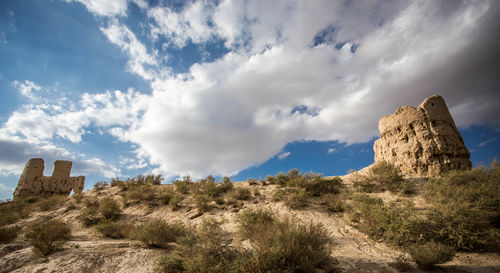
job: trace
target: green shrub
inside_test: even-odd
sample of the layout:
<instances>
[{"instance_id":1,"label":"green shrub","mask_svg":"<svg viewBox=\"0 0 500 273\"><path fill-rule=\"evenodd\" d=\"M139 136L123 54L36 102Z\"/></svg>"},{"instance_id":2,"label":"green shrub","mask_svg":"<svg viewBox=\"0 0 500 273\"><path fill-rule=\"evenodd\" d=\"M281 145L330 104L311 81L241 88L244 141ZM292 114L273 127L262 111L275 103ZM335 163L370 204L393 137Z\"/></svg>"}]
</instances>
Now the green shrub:
<instances>
[{"instance_id":1,"label":"green shrub","mask_svg":"<svg viewBox=\"0 0 500 273\"><path fill-rule=\"evenodd\" d=\"M240 188L242 187L238 188L233 192L233 194L235 199L238 200L247 200L251 199L251 194L250 190L246 188Z\"/></svg>"},{"instance_id":2,"label":"green shrub","mask_svg":"<svg viewBox=\"0 0 500 273\"><path fill-rule=\"evenodd\" d=\"M247 181L250 186L254 186L258 185L258 184L257 180L253 178L249 178Z\"/></svg>"},{"instance_id":3,"label":"green shrub","mask_svg":"<svg viewBox=\"0 0 500 273\"><path fill-rule=\"evenodd\" d=\"M0 227L6 225L11 224L17 221L18 219L23 218L29 215L33 209L31 205L21 201L12 201L0 203Z\"/></svg>"},{"instance_id":4,"label":"green shrub","mask_svg":"<svg viewBox=\"0 0 500 273\"><path fill-rule=\"evenodd\" d=\"M193 183L190 177L189 176L185 176L182 180L176 180L172 183L175 185L176 189L179 193L186 194L190 192L190 189Z\"/></svg>"},{"instance_id":5,"label":"green shrub","mask_svg":"<svg viewBox=\"0 0 500 273\"><path fill-rule=\"evenodd\" d=\"M245 209L238 214L238 231L241 237L245 239L248 238L257 238L260 231L264 229L275 221L275 216L271 211L262 209Z\"/></svg>"},{"instance_id":6,"label":"green shrub","mask_svg":"<svg viewBox=\"0 0 500 273\"><path fill-rule=\"evenodd\" d=\"M342 186L342 180L339 176L332 179L327 180L323 179L321 175L310 175L305 177L305 181L303 183L303 188L314 196L320 196L324 194L328 194L330 193L337 194L341 192Z\"/></svg>"},{"instance_id":7,"label":"green shrub","mask_svg":"<svg viewBox=\"0 0 500 273\"><path fill-rule=\"evenodd\" d=\"M283 189L279 189L279 188L273 191L271 196L271 200L275 202L278 202L286 200L287 196L287 192Z\"/></svg>"},{"instance_id":8,"label":"green shrub","mask_svg":"<svg viewBox=\"0 0 500 273\"><path fill-rule=\"evenodd\" d=\"M170 200L169 203L170 207L171 205L172 210L176 210L177 209L180 207L180 204L183 199L183 197L182 196L178 194L174 194Z\"/></svg>"},{"instance_id":9,"label":"green shrub","mask_svg":"<svg viewBox=\"0 0 500 273\"><path fill-rule=\"evenodd\" d=\"M88 208L93 207L97 208L98 207L100 202L98 198L94 196L90 196L83 199L83 201L84 205Z\"/></svg>"},{"instance_id":10,"label":"green shrub","mask_svg":"<svg viewBox=\"0 0 500 273\"><path fill-rule=\"evenodd\" d=\"M199 212L203 213L204 212L208 211L210 209L210 205L211 199L208 195L203 194L199 194L194 197L194 203Z\"/></svg>"},{"instance_id":11,"label":"green shrub","mask_svg":"<svg viewBox=\"0 0 500 273\"><path fill-rule=\"evenodd\" d=\"M45 198L41 200L37 203L38 208L43 211L46 211L58 208L65 202L69 199L65 196L59 195L52 195L52 196Z\"/></svg>"},{"instance_id":12,"label":"green shrub","mask_svg":"<svg viewBox=\"0 0 500 273\"><path fill-rule=\"evenodd\" d=\"M179 237L177 241L179 248L158 260L157 263L160 272L181 272L214 273L237 272L246 272L236 270L235 263L240 255L238 251L230 246L231 240L229 234L221 228L221 222L211 218L203 220L202 224L197 228L195 233L185 236Z\"/></svg>"},{"instance_id":13,"label":"green shrub","mask_svg":"<svg viewBox=\"0 0 500 273\"><path fill-rule=\"evenodd\" d=\"M382 239L390 243L397 245L406 245L417 242L421 236L426 235L422 221L416 217L416 213L412 201L396 202L392 202L387 205L383 203L382 199L370 197L365 194L355 194L353 198L355 206L354 212L359 214L360 220L359 229L363 232L367 233L370 237L377 240Z\"/></svg>"},{"instance_id":14,"label":"green shrub","mask_svg":"<svg viewBox=\"0 0 500 273\"><path fill-rule=\"evenodd\" d=\"M297 209L305 207L307 204L308 199L310 198L310 194L304 190L293 190L287 197L285 201L285 205L292 209Z\"/></svg>"},{"instance_id":15,"label":"green shrub","mask_svg":"<svg viewBox=\"0 0 500 273\"><path fill-rule=\"evenodd\" d=\"M221 192L226 193L233 189L233 183L231 181L231 177L223 177L223 181L221 185L219 187Z\"/></svg>"},{"instance_id":16,"label":"green shrub","mask_svg":"<svg viewBox=\"0 0 500 273\"><path fill-rule=\"evenodd\" d=\"M29 231L26 233L26 237L30 243L34 247L34 251L37 253L45 256L54 251L63 243L68 240L71 236L71 231L68 225L57 219L55 220L43 221L36 223L30 227Z\"/></svg>"},{"instance_id":17,"label":"green shrub","mask_svg":"<svg viewBox=\"0 0 500 273\"><path fill-rule=\"evenodd\" d=\"M99 206L98 211L102 217L106 219L115 220L121 217L122 212L118 203L118 202L113 199L109 197L107 197L100 202Z\"/></svg>"},{"instance_id":18,"label":"green shrub","mask_svg":"<svg viewBox=\"0 0 500 273\"><path fill-rule=\"evenodd\" d=\"M494 162L490 168L479 168L468 171L453 171L448 173L441 178L430 179L424 186L425 196L432 206L429 213L428 218L436 230L436 235L433 237L440 242L450 245L460 249L468 249L481 248L485 245L498 245L500 242L499 218L500 220L500 175Z\"/></svg>"},{"instance_id":19,"label":"green shrub","mask_svg":"<svg viewBox=\"0 0 500 273\"><path fill-rule=\"evenodd\" d=\"M166 248L168 245L168 243L175 242L176 239L180 237L188 234L188 229L183 225L179 223L169 224L165 221L161 219L152 219L145 223L137 225L132 231L130 235L132 239L141 241L147 245L152 247L161 248Z\"/></svg>"},{"instance_id":20,"label":"green shrub","mask_svg":"<svg viewBox=\"0 0 500 273\"><path fill-rule=\"evenodd\" d=\"M322 201L326 206L327 209L331 212L341 212L345 211L346 207L345 202L339 195L333 194L329 193L331 194L326 194L322 196Z\"/></svg>"},{"instance_id":21,"label":"green shrub","mask_svg":"<svg viewBox=\"0 0 500 273\"><path fill-rule=\"evenodd\" d=\"M101 216L98 211L97 207L92 206L86 208L77 216L77 220L81 222L83 226L87 227L95 225L100 221L102 217Z\"/></svg>"},{"instance_id":22,"label":"green shrub","mask_svg":"<svg viewBox=\"0 0 500 273\"><path fill-rule=\"evenodd\" d=\"M266 214L263 219L263 224L258 232L247 233L253 248L248 261L244 264L246 268L245 272L314 272L314 268L318 267L330 257L331 241L326 231L321 224L313 224L303 225L289 219L276 219L271 222ZM240 227L239 230L244 231L248 229Z\"/></svg>"},{"instance_id":23,"label":"green shrub","mask_svg":"<svg viewBox=\"0 0 500 273\"><path fill-rule=\"evenodd\" d=\"M96 230L106 237L116 239L127 238L130 234L133 227L131 224L116 222L112 220L108 219L101 219L97 225L95 226Z\"/></svg>"},{"instance_id":24,"label":"green shrub","mask_svg":"<svg viewBox=\"0 0 500 273\"><path fill-rule=\"evenodd\" d=\"M267 184L269 184L274 185L272 184L277 184L277 178L276 178L273 176L266 176L265 180Z\"/></svg>"},{"instance_id":25,"label":"green shrub","mask_svg":"<svg viewBox=\"0 0 500 273\"><path fill-rule=\"evenodd\" d=\"M0 227L0 243L4 243L13 241L16 237L17 237L19 228L17 227Z\"/></svg>"},{"instance_id":26,"label":"green shrub","mask_svg":"<svg viewBox=\"0 0 500 273\"><path fill-rule=\"evenodd\" d=\"M137 204L142 202L146 202L150 203L155 201L157 197L155 191L151 185L147 184L141 184L130 187L124 194L124 203L127 205L133 204Z\"/></svg>"},{"instance_id":27,"label":"green shrub","mask_svg":"<svg viewBox=\"0 0 500 273\"><path fill-rule=\"evenodd\" d=\"M407 249L412 258L418 265L420 268L425 269L432 267L433 265L445 263L452 260L455 254L455 248L438 243L433 242L429 242L421 245L413 245Z\"/></svg>"},{"instance_id":28,"label":"green shrub","mask_svg":"<svg viewBox=\"0 0 500 273\"><path fill-rule=\"evenodd\" d=\"M164 188L160 191L159 198L163 204L168 205L175 194L175 192L170 188Z\"/></svg>"}]
</instances>

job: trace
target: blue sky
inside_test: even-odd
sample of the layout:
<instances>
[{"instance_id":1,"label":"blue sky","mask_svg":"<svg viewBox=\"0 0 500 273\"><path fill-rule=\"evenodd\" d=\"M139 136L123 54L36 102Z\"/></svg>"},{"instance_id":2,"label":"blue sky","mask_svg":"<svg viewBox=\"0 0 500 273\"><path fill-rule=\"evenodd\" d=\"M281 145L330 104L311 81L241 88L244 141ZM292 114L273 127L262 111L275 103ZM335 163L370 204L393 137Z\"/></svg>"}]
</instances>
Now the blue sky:
<instances>
[{"instance_id":1,"label":"blue sky","mask_svg":"<svg viewBox=\"0 0 500 273\"><path fill-rule=\"evenodd\" d=\"M498 75L500 71L499 6L497 1L298 1L224 1L64 0L42 1L8 0L0 3L0 199L10 198L28 158L41 157L45 159L45 174L50 175L55 159L73 160L73 175L86 175L87 190L98 180L160 172L169 180L179 176L233 176L233 180L263 177L293 168L331 175L343 175L350 169L359 169L373 162L373 142L379 135L377 124L380 117L392 113L401 105L417 105L430 95L438 94L444 97L471 154L472 165L487 164L500 155L500 81Z\"/></svg>"}]
</instances>

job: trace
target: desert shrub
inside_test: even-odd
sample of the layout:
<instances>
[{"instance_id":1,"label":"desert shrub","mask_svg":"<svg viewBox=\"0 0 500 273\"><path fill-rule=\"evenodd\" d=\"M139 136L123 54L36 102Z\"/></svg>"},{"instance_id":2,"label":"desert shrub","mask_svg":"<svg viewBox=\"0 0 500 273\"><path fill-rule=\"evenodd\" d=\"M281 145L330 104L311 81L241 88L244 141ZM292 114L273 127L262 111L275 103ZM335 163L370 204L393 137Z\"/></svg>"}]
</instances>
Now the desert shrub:
<instances>
[{"instance_id":1,"label":"desert shrub","mask_svg":"<svg viewBox=\"0 0 500 273\"><path fill-rule=\"evenodd\" d=\"M433 265L445 263L452 260L455 254L455 249L452 247L444 245L439 243L432 242L428 242L420 245L417 244L413 245L408 248L408 251L412 258L418 265L421 269L426 269L433 266Z\"/></svg>"},{"instance_id":2,"label":"desert shrub","mask_svg":"<svg viewBox=\"0 0 500 273\"><path fill-rule=\"evenodd\" d=\"M220 186L220 191L224 193L226 193L233 189L233 183L231 181L231 177L223 177L223 180Z\"/></svg>"},{"instance_id":3,"label":"desert shrub","mask_svg":"<svg viewBox=\"0 0 500 273\"><path fill-rule=\"evenodd\" d=\"M65 202L69 199L65 196L59 195L53 195L51 196L43 199L38 202L37 203L38 208L43 211L46 211L58 208L59 207Z\"/></svg>"},{"instance_id":4,"label":"desert shrub","mask_svg":"<svg viewBox=\"0 0 500 273\"><path fill-rule=\"evenodd\" d=\"M365 194L355 194L353 198L355 205L355 213L359 213L360 219L360 223L358 227L361 231L367 233L372 239L382 239L390 243L397 245L406 245L417 242L420 237L426 234L423 229L425 226L420 219L417 218L412 201L392 202L387 205L383 203L382 199L371 197Z\"/></svg>"},{"instance_id":5,"label":"desert shrub","mask_svg":"<svg viewBox=\"0 0 500 273\"><path fill-rule=\"evenodd\" d=\"M432 205L428 218L436 230L436 235L434 239L460 249L473 249L489 244L493 245L499 243L500 239L499 221L500 217L500 175L493 162L491 168L477 168L470 171L452 171L442 177L429 180L424 186L425 197Z\"/></svg>"},{"instance_id":6,"label":"desert shrub","mask_svg":"<svg viewBox=\"0 0 500 273\"><path fill-rule=\"evenodd\" d=\"M241 237L245 239L250 238L257 238L260 231L264 229L271 224L276 220L274 215L271 211L262 209L245 209L238 214L238 232Z\"/></svg>"},{"instance_id":7,"label":"desert shrub","mask_svg":"<svg viewBox=\"0 0 500 273\"><path fill-rule=\"evenodd\" d=\"M272 185L277 183L277 178L273 176L266 176L265 180L267 184L271 184Z\"/></svg>"},{"instance_id":8,"label":"desert shrub","mask_svg":"<svg viewBox=\"0 0 500 273\"><path fill-rule=\"evenodd\" d=\"M89 207L93 207L97 208L98 207L100 202L98 198L94 196L90 196L83 199L84 206L85 205L88 209Z\"/></svg>"},{"instance_id":9,"label":"desert shrub","mask_svg":"<svg viewBox=\"0 0 500 273\"><path fill-rule=\"evenodd\" d=\"M160 272L186 272L213 273L236 272L235 267L235 263L240 255L236 249L230 246L231 240L229 234L221 228L221 222L211 218L203 220L200 226L196 229L195 233L180 237L177 240L179 248L158 260L157 263Z\"/></svg>"},{"instance_id":10,"label":"desert shrub","mask_svg":"<svg viewBox=\"0 0 500 273\"><path fill-rule=\"evenodd\" d=\"M32 210L30 204L21 201L12 201L0 203L0 227L6 225L11 224L15 222L19 219L28 216Z\"/></svg>"},{"instance_id":11,"label":"desert shrub","mask_svg":"<svg viewBox=\"0 0 500 273\"><path fill-rule=\"evenodd\" d=\"M170 188L163 188L160 193L159 195L159 199L161 200L163 204L168 205L175 194L175 192Z\"/></svg>"},{"instance_id":12,"label":"desert shrub","mask_svg":"<svg viewBox=\"0 0 500 273\"><path fill-rule=\"evenodd\" d=\"M260 196L261 194L258 188L255 188L253 191L253 195L256 196Z\"/></svg>"},{"instance_id":13,"label":"desert shrub","mask_svg":"<svg viewBox=\"0 0 500 273\"><path fill-rule=\"evenodd\" d=\"M281 173L281 172L276 175L276 181L278 185L282 186L286 186L288 184L289 178L287 174Z\"/></svg>"},{"instance_id":14,"label":"desert shrub","mask_svg":"<svg viewBox=\"0 0 500 273\"><path fill-rule=\"evenodd\" d=\"M199 194L194 197L194 204L198 210L198 211L203 213L204 212L208 211L210 209L210 205L211 199L208 195L203 194Z\"/></svg>"},{"instance_id":15,"label":"desert shrub","mask_svg":"<svg viewBox=\"0 0 500 273\"><path fill-rule=\"evenodd\" d=\"M72 195L72 197L75 201L76 203L80 203L84 198L83 194L81 193L76 193Z\"/></svg>"},{"instance_id":16,"label":"desert shrub","mask_svg":"<svg viewBox=\"0 0 500 273\"><path fill-rule=\"evenodd\" d=\"M17 227L0 227L0 243L4 243L13 241L16 237L17 237L19 228Z\"/></svg>"},{"instance_id":17,"label":"desert shrub","mask_svg":"<svg viewBox=\"0 0 500 273\"><path fill-rule=\"evenodd\" d=\"M97 225L95 226L96 230L104 236L109 238L116 239L127 238L130 234L133 227L131 224L120 222L116 222L112 220L108 219L101 219Z\"/></svg>"},{"instance_id":18,"label":"desert shrub","mask_svg":"<svg viewBox=\"0 0 500 273\"><path fill-rule=\"evenodd\" d=\"M179 194L174 194L170 200L169 203L170 207L171 205L172 210L175 210L179 208L180 206L180 204L183 199L183 197Z\"/></svg>"},{"instance_id":19,"label":"desert shrub","mask_svg":"<svg viewBox=\"0 0 500 273\"><path fill-rule=\"evenodd\" d=\"M341 192L342 186L342 180L339 176L328 180L324 180L321 175L315 175L309 174L311 175L305 176L305 180L303 183L303 188L314 196L320 196L324 194L328 194L330 193L337 194Z\"/></svg>"},{"instance_id":20,"label":"desert shrub","mask_svg":"<svg viewBox=\"0 0 500 273\"><path fill-rule=\"evenodd\" d=\"M307 204L308 199L310 198L310 194L304 190L298 189L300 190L294 190L287 196L285 201L285 205L293 209L297 209L305 207Z\"/></svg>"},{"instance_id":21,"label":"desert shrub","mask_svg":"<svg viewBox=\"0 0 500 273\"><path fill-rule=\"evenodd\" d=\"M239 230L249 236L250 242L253 247L248 261L244 264L247 272L314 272L314 268L318 267L329 257L330 253L331 240L323 226L320 224L311 224L306 225L300 224L289 219L278 219L271 217L265 213L247 213L251 216L257 216L256 218L260 223L260 230L256 232L250 229L251 232L247 232L253 224L246 221L240 222ZM248 217L240 218L241 219L249 218Z\"/></svg>"},{"instance_id":22,"label":"desert shrub","mask_svg":"<svg viewBox=\"0 0 500 273\"><path fill-rule=\"evenodd\" d=\"M247 181L250 186L254 186L258 185L258 181L257 180L253 178L249 178Z\"/></svg>"},{"instance_id":23,"label":"desert shrub","mask_svg":"<svg viewBox=\"0 0 500 273\"><path fill-rule=\"evenodd\" d=\"M193 183L190 177L189 176L185 176L182 180L176 180L172 183L175 185L176 189L179 193L186 194L190 192L190 189Z\"/></svg>"},{"instance_id":24,"label":"desert shrub","mask_svg":"<svg viewBox=\"0 0 500 273\"><path fill-rule=\"evenodd\" d=\"M100 221L102 217L101 216L98 211L98 207L93 206L85 208L77 217L77 220L81 222L83 226L87 227L95 225Z\"/></svg>"},{"instance_id":25,"label":"desert shrub","mask_svg":"<svg viewBox=\"0 0 500 273\"><path fill-rule=\"evenodd\" d=\"M168 245L168 243L175 242L177 238L188 234L189 230L185 226L180 223L170 224L165 221L161 219L152 219L147 222L143 224L138 225L131 231L130 236L132 239L141 241L147 245L152 247L161 248L166 248Z\"/></svg>"},{"instance_id":26,"label":"desert shrub","mask_svg":"<svg viewBox=\"0 0 500 273\"><path fill-rule=\"evenodd\" d=\"M345 211L346 207L345 201L338 195L330 193L322 196L322 201L330 212L341 212Z\"/></svg>"},{"instance_id":27,"label":"desert shrub","mask_svg":"<svg viewBox=\"0 0 500 273\"><path fill-rule=\"evenodd\" d=\"M106 181L97 181L94 185L94 190L99 191L103 190L106 185L108 185Z\"/></svg>"},{"instance_id":28,"label":"desert shrub","mask_svg":"<svg viewBox=\"0 0 500 273\"><path fill-rule=\"evenodd\" d=\"M233 195L236 200L247 200L251 199L251 194L250 190L246 188L240 188L242 187L238 188L233 192Z\"/></svg>"},{"instance_id":29,"label":"desert shrub","mask_svg":"<svg viewBox=\"0 0 500 273\"><path fill-rule=\"evenodd\" d=\"M121 211L119 203L115 200L109 197L107 197L100 202L98 210L99 213L103 218L113 220L119 219L123 211Z\"/></svg>"},{"instance_id":30,"label":"desert shrub","mask_svg":"<svg viewBox=\"0 0 500 273\"><path fill-rule=\"evenodd\" d=\"M156 185L160 185L161 183L164 179L161 174L156 174L158 175L149 174L151 175L147 175L145 179L146 180L146 184Z\"/></svg>"},{"instance_id":31,"label":"desert shrub","mask_svg":"<svg viewBox=\"0 0 500 273\"><path fill-rule=\"evenodd\" d=\"M118 178L112 178L110 182L110 185L114 187L117 186L124 186L125 182L125 181L122 180L117 177Z\"/></svg>"},{"instance_id":32,"label":"desert shrub","mask_svg":"<svg viewBox=\"0 0 500 273\"><path fill-rule=\"evenodd\" d=\"M151 203L155 201L157 196L154 190L151 185L147 184L140 184L142 185L138 185L130 187L123 195L124 199L124 203L127 205L133 204L137 204L142 202L146 202Z\"/></svg>"},{"instance_id":33,"label":"desert shrub","mask_svg":"<svg viewBox=\"0 0 500 273\"><path fill-rule=\"evenodd\" d=\"M287 192L285 190L281 189L276 189L272 192L272 196L271 197L272 201L277 202L286 200L287 196Z\"/></svg>"},{"instance_id":34,"label":"desert shrub","mask_svg":"<svg viewBox=\"0 0 500 273\"><path fill-rule=\"evenodd\" d=\"M34 251L37 253L45 256L57 249L57 247L66 241L71 237L71 231L68 225L60 220L54 219L55 220L43 221L33 224L27 233L26 232L26 237L30 243L34 247Z\"/></svg>"}]
</instances>

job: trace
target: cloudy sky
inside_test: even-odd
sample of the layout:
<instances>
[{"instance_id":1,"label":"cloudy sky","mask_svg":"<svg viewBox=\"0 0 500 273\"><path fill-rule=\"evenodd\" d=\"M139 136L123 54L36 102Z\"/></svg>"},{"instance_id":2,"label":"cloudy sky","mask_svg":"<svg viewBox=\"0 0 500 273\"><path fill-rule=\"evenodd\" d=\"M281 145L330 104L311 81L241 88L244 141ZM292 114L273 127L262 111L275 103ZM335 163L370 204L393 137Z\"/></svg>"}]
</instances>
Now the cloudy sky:
<instances>
[{"instance_id":1,"label":"cloudy sky","mask_svg":"<svg viewBox=\"0 0 500 273\"><path fill-rule=\"evenodd\" d=\"M471 153L473 164L487 164L500 155L500 1L440 1L436 0L422 1L299 1L237 0L231 1L59 0L45 1L7 0L0 3L0 199L10 198L26 161L33 157L44 157L46 164L45 174L50 175L55 159L73 160L73 175L87 175L86 188L91 187L99 179L133 176L142 173L160 173L169 179L186 175L197 177L233 175L233 180L262 177L292 168L332 175L343 175L350 169L359 169L373 162L372 143L378 136L377 122L384 115L392 113L401 105L417 105L428 96L438 94L444 97Z\"/></svg>"}]
</instances>

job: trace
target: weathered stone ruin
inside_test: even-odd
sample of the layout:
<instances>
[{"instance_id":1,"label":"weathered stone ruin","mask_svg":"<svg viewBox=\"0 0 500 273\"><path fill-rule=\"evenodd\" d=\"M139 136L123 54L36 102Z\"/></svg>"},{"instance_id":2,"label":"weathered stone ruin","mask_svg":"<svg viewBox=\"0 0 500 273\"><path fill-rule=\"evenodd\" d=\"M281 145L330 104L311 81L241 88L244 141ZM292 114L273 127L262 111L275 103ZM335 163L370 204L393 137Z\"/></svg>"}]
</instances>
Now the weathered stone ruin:
<instances>
[{"instance_id":1,"label":"weathered stone ruin","mask_svg":"<svg viewBox=\"0 0 500 273\"><path fill-rule=\"evenodd\" d=\"M69 195L73 189L75 194L83 192L85 176L70 177L72 165L71 161L58 160L54 162L54 168L52 176L43 176L44 168L44 162L42 158L33 158L27 162L14 193L14 199L18 199L30 196L40 196L45 197L56 194L65 195Z\"/></svg>"},{"instance_id":2,"label":"weathered stone ruin","mask_svg":"<svg viewBox=\"0 0 500 273\"><path fill-rule=\"evenodd\" d=\"M397 109L395 114L384 116L379 122L379 129L381 137L374 144L375 162L385 161L393 164L401 170L404 175L415 177L430 177L437 176L449 170L467 170L471 168L470 155L442 97L435 95L426 99L416 108L409 106L403 106Z\"/></svg>"}]
</instances>

